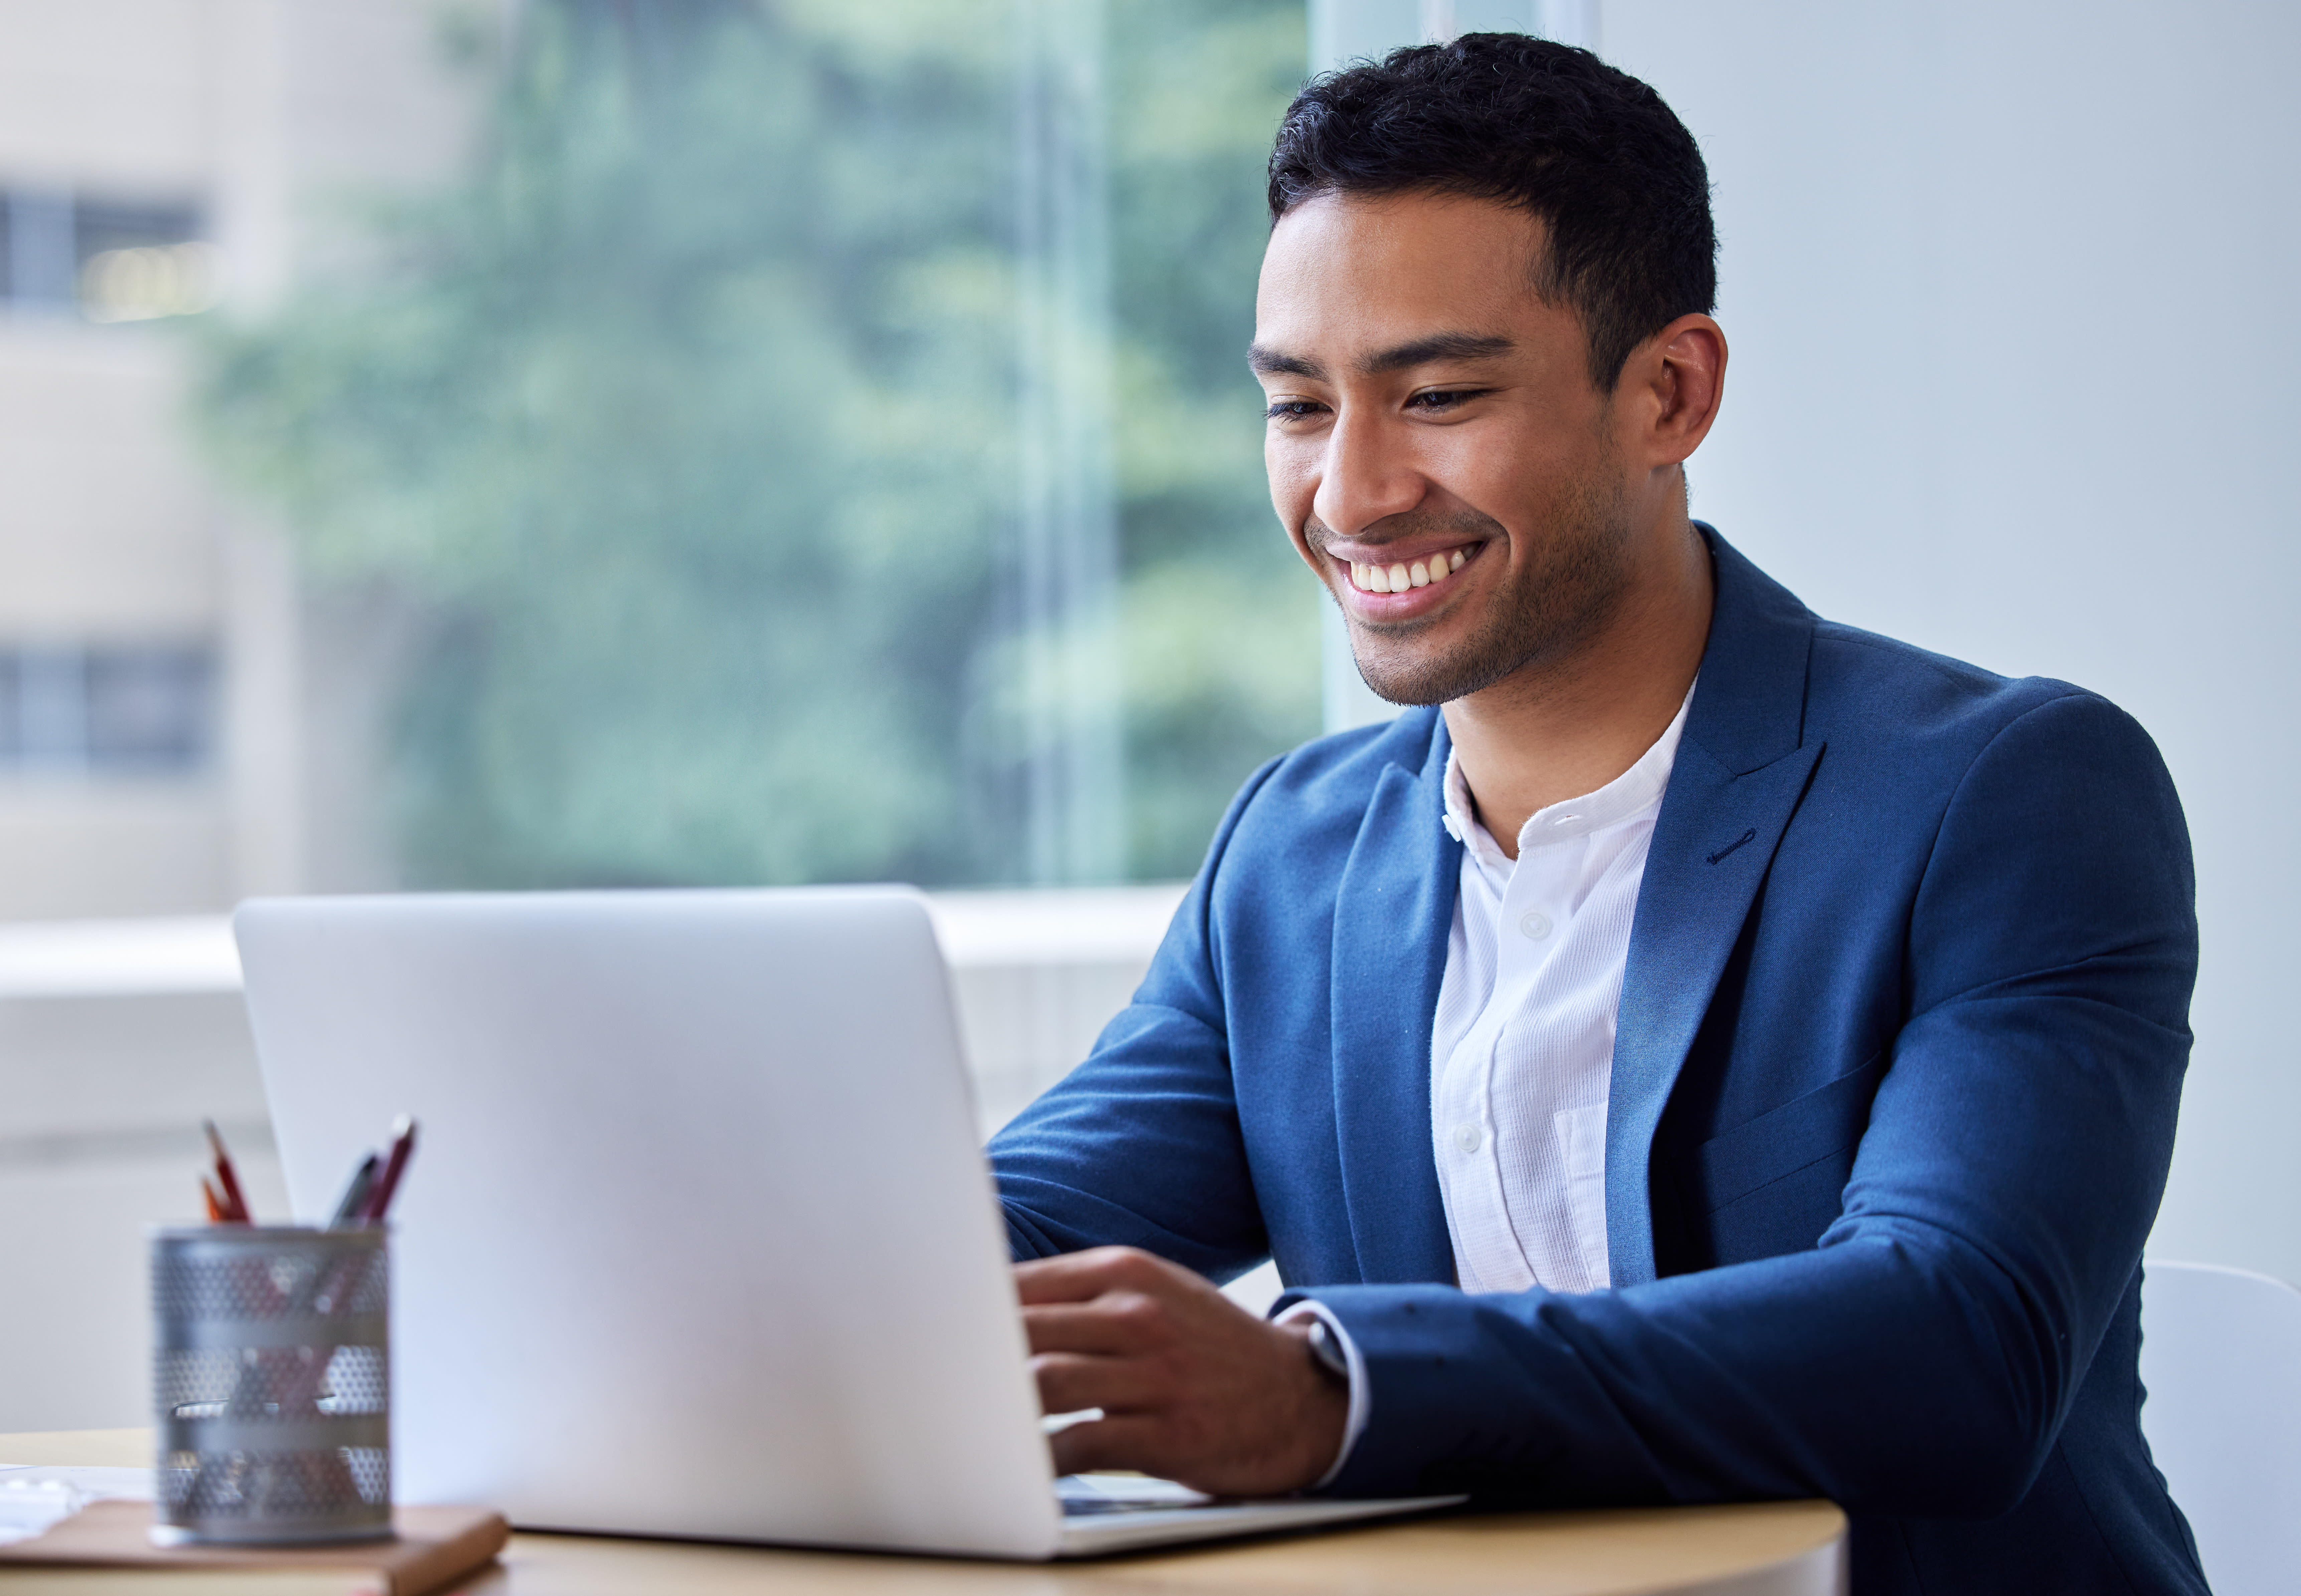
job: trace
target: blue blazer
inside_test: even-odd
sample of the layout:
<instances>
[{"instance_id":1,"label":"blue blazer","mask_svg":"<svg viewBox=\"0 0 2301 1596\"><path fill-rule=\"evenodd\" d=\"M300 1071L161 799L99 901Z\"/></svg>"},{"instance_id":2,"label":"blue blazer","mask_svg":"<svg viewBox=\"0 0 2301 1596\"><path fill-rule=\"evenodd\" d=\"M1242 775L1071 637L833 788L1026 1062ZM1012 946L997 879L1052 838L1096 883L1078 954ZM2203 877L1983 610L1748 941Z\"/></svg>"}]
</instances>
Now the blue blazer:
<instances>
[{"instance_id":1,"label":"blue blazer","mask_svg":"<svg viewBox=\"0 0 2301 1596\"><path fill-rule=\"evenodd\" d=\"M2152 1466L2138 1425L2139 1253L2157 1208L2173 1138L2196 954L2192 866L2179 800L2151 740L2105 700L2058 681L2007 679L1818 618L1707 529L1718 584L1711 631L1636 905L1612 1064L1605 1176L1612 1290L1471 1296L1458 1291L1431 1145L1430 1041L1460 860L1440 821L1447 736L1435 710L1312 743L1257 772L1232 806L1142 986L1082 1065L993 1140L991 1155L1017 1256L1131 1243L1224 1279L1272 1257L1293 1293L1328 1304L1365 1354L1371 1418L1334 1492L1362 1495L1467 1489L1495 1500L1575 1505L1827 1496L1848 1509L1858 1592L2204 1592L2188 1530Z\"/></svg>"}]
</instances>

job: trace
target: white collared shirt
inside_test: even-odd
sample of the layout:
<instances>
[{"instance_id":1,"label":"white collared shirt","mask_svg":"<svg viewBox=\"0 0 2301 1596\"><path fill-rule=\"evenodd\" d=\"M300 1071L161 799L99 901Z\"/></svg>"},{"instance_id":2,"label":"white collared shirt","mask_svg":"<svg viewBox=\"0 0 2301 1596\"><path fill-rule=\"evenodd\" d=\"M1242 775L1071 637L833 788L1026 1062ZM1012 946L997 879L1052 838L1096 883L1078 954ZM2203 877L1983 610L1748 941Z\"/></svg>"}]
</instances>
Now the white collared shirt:
<instances>
[{"instance_id":1,"label":"white collared shirt","mask_svg":"<svg viewBox=\"0 0 2301 1596\"><path fill-rule=\"evenodd\" d=\"M1477 819L1456 754L1448 756L1443 824L1465 847L1431 1045L1432 1142L1460 1287L1471 1292L1517 1291L1535 1285L1572 1293L1610 1284L1604 1202L1605 1127L1612 1050L1633 915L1654 823L1683 727L1691 689L1667 730L1633 766L1596 791L1544 807L1520 827L1516 862L1506 856Z\"/></svg>"},{"instance_id":2,"label":"white collared shirt","mask_svg":"<svg viewBox=\"0 0 2301 1596\"><path fill-rule=\"evenodd\" d=\"M1694 692L1691 685L1672 722L1636 764L1595 792L1537 810L1520 829L1517 861L1506 857L1477 818L1466 781L1452 752L1445 770L1443 824L1465 847L1431 1044L1432 1142L1460 1285L1468 1292L1519 1291L1536 1284L1567 1293L1604 1289L1611 1282L1604 1204L1604 1143L1611 1058L1633 915L1653 828ZM1278 1315L1280 1322L1324 1319L1346 1353L1350 1394L1343 1441L1320 1486L1340 1474L1367 1425L1371 1400L1361 1353L1337 1319L1319 1303L1306 1300Z\"/></svg>"}]
</instances>

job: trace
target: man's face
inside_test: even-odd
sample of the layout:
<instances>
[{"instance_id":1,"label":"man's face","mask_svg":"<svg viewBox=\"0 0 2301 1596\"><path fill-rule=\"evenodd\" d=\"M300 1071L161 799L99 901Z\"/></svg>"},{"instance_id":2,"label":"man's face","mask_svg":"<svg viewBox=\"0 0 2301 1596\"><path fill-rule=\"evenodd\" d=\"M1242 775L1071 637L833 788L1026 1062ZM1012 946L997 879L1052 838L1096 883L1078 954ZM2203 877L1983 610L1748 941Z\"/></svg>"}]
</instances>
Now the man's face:
<instances>
[{"instance_id":1,"label":"man's face","mask_svg":"<svg viewBox=\"0 0 2301 1596\"><path fill-rule=\"evenodd\" d=\"M1435 704L1469 695L1521 669L1567 658L1603 627L1632 581L1636 523L1609 397L1590 382L1583 330L1571 311L1539 301L1528 283L1544 234L1538 220L1486 201L1410 194L1376 198L1328 196L1299 205L1275 228L1261 273L1252 361L1270 402L1265 455L1274 505L1302 556L1328 585L1346 619L1357 663L1372 689L1393 703Z\"/></svg>"}]
</instances>

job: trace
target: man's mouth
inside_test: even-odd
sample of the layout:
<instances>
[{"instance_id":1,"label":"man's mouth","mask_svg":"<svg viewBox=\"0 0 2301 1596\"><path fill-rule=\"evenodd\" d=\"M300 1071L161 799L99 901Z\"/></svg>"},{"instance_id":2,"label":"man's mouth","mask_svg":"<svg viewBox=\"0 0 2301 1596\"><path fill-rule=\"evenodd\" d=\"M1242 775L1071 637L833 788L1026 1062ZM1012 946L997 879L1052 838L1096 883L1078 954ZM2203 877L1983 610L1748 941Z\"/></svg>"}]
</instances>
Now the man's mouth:
<instances>
[{"instance_id":1,"label":"man's mouth","mask_svg":"<svg viewBox=\"0 0 2301 1596\"><path fill-rule=\"evenodd\" d=\"M1377 594L1399 593L1444 581L1464 565L1476 546L1465 545L1411 560L1386 564L1351 562L1348 566L1353 585L1360 591Z\"/></svg>"}]
</instances>

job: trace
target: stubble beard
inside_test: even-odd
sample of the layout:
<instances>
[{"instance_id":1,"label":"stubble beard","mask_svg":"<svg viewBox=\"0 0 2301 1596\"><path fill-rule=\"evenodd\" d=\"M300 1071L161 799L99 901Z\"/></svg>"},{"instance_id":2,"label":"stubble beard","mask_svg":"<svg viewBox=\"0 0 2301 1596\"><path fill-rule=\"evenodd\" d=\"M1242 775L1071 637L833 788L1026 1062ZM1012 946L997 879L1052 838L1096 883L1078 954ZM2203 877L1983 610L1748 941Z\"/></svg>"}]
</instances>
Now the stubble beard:
<instances>
[{"instance_id":1,"label":"stubble beard","mask_svg":"<svg viewBox=\"0 0 2301 1596\"><path fill-rule=\"evenodd\" d=\"M1512 582L1466 639L1443 653L1416 646L1436 624L1422 620L1373 627L1343 611L1355 663L1368 688L1389 703L1410 706L1436 705L1468 697L1528 667L1539 668L1571 657L1607 628L1632 582L1632 537L1626 486L1610 473L1596 471L1577 482L1544 519L1548 524ZM1485 540L1479 559L1505 557L1502 525L1481 513L1468 512L1455 515L1402 519L1396 527L1400 539L1441 531L1460 535L1459 541Z\"/></svg>"}]
</instances>

